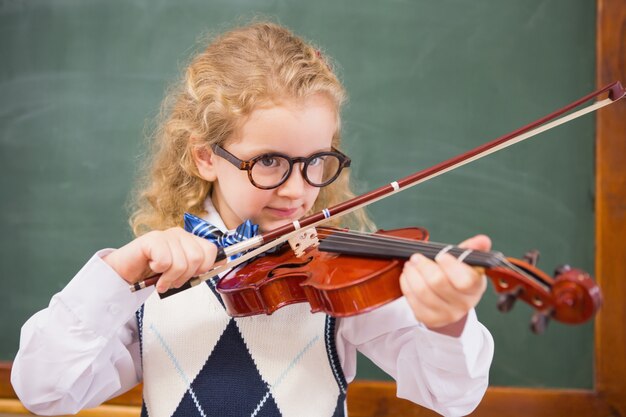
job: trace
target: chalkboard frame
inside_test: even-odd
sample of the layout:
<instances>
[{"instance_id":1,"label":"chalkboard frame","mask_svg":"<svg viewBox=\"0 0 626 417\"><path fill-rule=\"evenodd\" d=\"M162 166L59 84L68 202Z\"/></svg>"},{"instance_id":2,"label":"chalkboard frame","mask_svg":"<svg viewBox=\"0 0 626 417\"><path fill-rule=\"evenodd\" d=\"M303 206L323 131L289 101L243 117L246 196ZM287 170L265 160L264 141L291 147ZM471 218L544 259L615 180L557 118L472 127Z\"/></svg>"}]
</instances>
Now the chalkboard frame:
<instances>
[{"instance_id":1,"label":"chalkboard frame","mask_svg":"<svg viewBox=\"0 0 626 417\"><path fill-rule=\"evenodd\" d=\"M621 236L626 235L626 219L622 213L626 195L626 166L620 159L620 155L626 155L626 143L622 137L626 129L626 101L621 101L598 112L596 132L596 268L595 275L603 291L605 302L596 320L595 333L595 365L594 386L593 390L572 390L490 387L484 400L473 415L488 416L558 416L581 415L593 416L626 415L626 329L623 325L626 314L626 282L618 278L626 276L626 247L621 242ZM616 80L626 81L626 64L619 58L626 56L626 46L620 38L621 30L626 24L626 10L623 0L597 0L597 34L596 83L600 87ZM348 399L351 416L360 417L379 415L435 416L435 413L396 397L394 383L377 381L357 381L350 386ZM138 387L128 393L115 399L93 411L78 413L84 416L137 416L141 402L141 389ZM0 362L0 412L28 413L20 404L10 384L10 362Z\"/></svg>"}]
</instances>

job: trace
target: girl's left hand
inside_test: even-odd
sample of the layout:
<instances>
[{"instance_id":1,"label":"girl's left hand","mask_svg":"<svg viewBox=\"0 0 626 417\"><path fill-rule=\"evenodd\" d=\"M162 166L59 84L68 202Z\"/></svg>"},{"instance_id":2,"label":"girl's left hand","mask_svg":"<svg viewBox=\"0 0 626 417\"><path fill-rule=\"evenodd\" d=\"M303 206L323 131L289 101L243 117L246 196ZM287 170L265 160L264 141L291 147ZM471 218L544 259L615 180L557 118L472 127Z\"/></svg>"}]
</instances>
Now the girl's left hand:
<instances>
[{"instance_id":1,"label":"girl's left hand","mask_svg":"<svg viewBox=\"0 0 626 417\"><path fill-rule=\"evenodd\" d=\"M459 261L450 254L444 254L433 261L420 254L414 254L405 264L400 279L401 288L409 303L417 320L426 325L429 329L453 336L459 336L462 332L468 312L477 305L486 288L486 279L483 268L473 268ZM484 251L489 251L491 247L491 240L486 235L478 235L461 243L458 247Z\"/></svg>"}]
</instances>

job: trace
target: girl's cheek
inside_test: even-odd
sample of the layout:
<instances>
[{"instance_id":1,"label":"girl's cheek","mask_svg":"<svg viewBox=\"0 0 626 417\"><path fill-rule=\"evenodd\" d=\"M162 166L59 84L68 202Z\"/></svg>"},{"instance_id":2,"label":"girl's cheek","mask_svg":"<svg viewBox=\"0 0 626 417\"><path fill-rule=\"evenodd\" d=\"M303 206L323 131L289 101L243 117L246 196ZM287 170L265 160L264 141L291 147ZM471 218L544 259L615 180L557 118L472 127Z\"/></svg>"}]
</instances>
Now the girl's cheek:
<instances>
[{"instance_id":1,"label":"girl's cheek","mask_svg":"<svg viewBox=\"0 0 626 417\"><path fill-rule=\"evenodd\" d=\"M248 215L248 218L254 218L258 217L262 215L263 208L267 206L271 199L271 194L260 192L262 193L252 192L247 195L242 193L239 201L241 206L240 209Z\"/></svg>"},{"instance_id":2,"label":"girl's cheek","mask_svg":"<svg viewBox=\"0 0 626 417\"><path fill-rule=\"evenodd\" d=\"M319 195L320 189L315 187L310 187L313 188L310 193L309 198L307 198L307 203L306 210L307 214L311 209L315 203Z\"/></svg>"}]
</instances>

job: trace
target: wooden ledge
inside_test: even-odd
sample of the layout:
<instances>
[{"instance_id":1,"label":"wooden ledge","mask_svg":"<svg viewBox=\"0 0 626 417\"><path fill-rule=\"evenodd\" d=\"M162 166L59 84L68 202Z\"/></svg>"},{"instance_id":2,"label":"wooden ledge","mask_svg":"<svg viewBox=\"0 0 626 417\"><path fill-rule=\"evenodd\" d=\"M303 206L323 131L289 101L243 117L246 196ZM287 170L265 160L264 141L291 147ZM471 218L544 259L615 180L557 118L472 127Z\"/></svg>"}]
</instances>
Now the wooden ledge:
<instances>
[{"instance_id":1,"label":"wooden ledge","mask_svg":"<svg viewBox=\"0 0 626 417\"><path fill-rule=\"evenodd\" d=\"M584 390L569 390L522 388L491 387L472 416L489 417L523 417L618 416L610 405L596 392ZM414 417L436 417L437 413L396 397L396 388L393 382L357 380L348 386L348 407L351 417L372 417L391 416ZM141 394L141 384L128 392L107 402L103 405L94 409L82 411L76 415L82 417L139 417L142 399ZM10 362L0 362L0 413L32 415L20 403L10 383Z\"/></svg>"}]
</instances>

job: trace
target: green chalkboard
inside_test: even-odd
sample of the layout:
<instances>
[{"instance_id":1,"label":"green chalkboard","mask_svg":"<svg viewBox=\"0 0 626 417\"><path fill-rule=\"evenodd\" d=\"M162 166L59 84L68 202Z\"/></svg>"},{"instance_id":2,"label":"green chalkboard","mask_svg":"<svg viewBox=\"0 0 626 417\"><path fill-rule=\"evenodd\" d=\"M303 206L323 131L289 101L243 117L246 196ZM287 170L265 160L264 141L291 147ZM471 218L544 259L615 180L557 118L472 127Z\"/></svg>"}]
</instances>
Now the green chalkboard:
<instances>
[{"instance_id":1,"label":"green chalkboard","mask_svg":"<svg viewBox=\"0 0 626 417\"><path fill-rule=\"evenodd\" d=\"M119 246L130 238L125 205L141 155L144 132L149 129L164 93L191 55L202 46L197 39L260 15L268 16L315 42L335 60L351 98L344 112L345 151L354 159L353 170L357 191L364 192L455 155L516 128L594 89L595 2L586 0L387 0L245 1L0 0L0 251L2 290L0 294L0 360L11 360L17 351L20 325L50 299L98 248ZM420 224L430 230L433 240L454 243L479 232L491 235L496 249L517 258L533 247L541 251L540 267L548 272L565 261L593 272L594 222L593 156L594 116L588 116L372 206L369 211L381 229ZM491 329L497 346L490 383L503 385L588 388L592 387L593 325L575 327L553 324L546 335L538 337L527 331L531 310L522 304L506 316L497 312L490 289L477 309L481 320ZM359 376L367 379L384 377L363 359Z\"/></svg>"}]
</instances>

